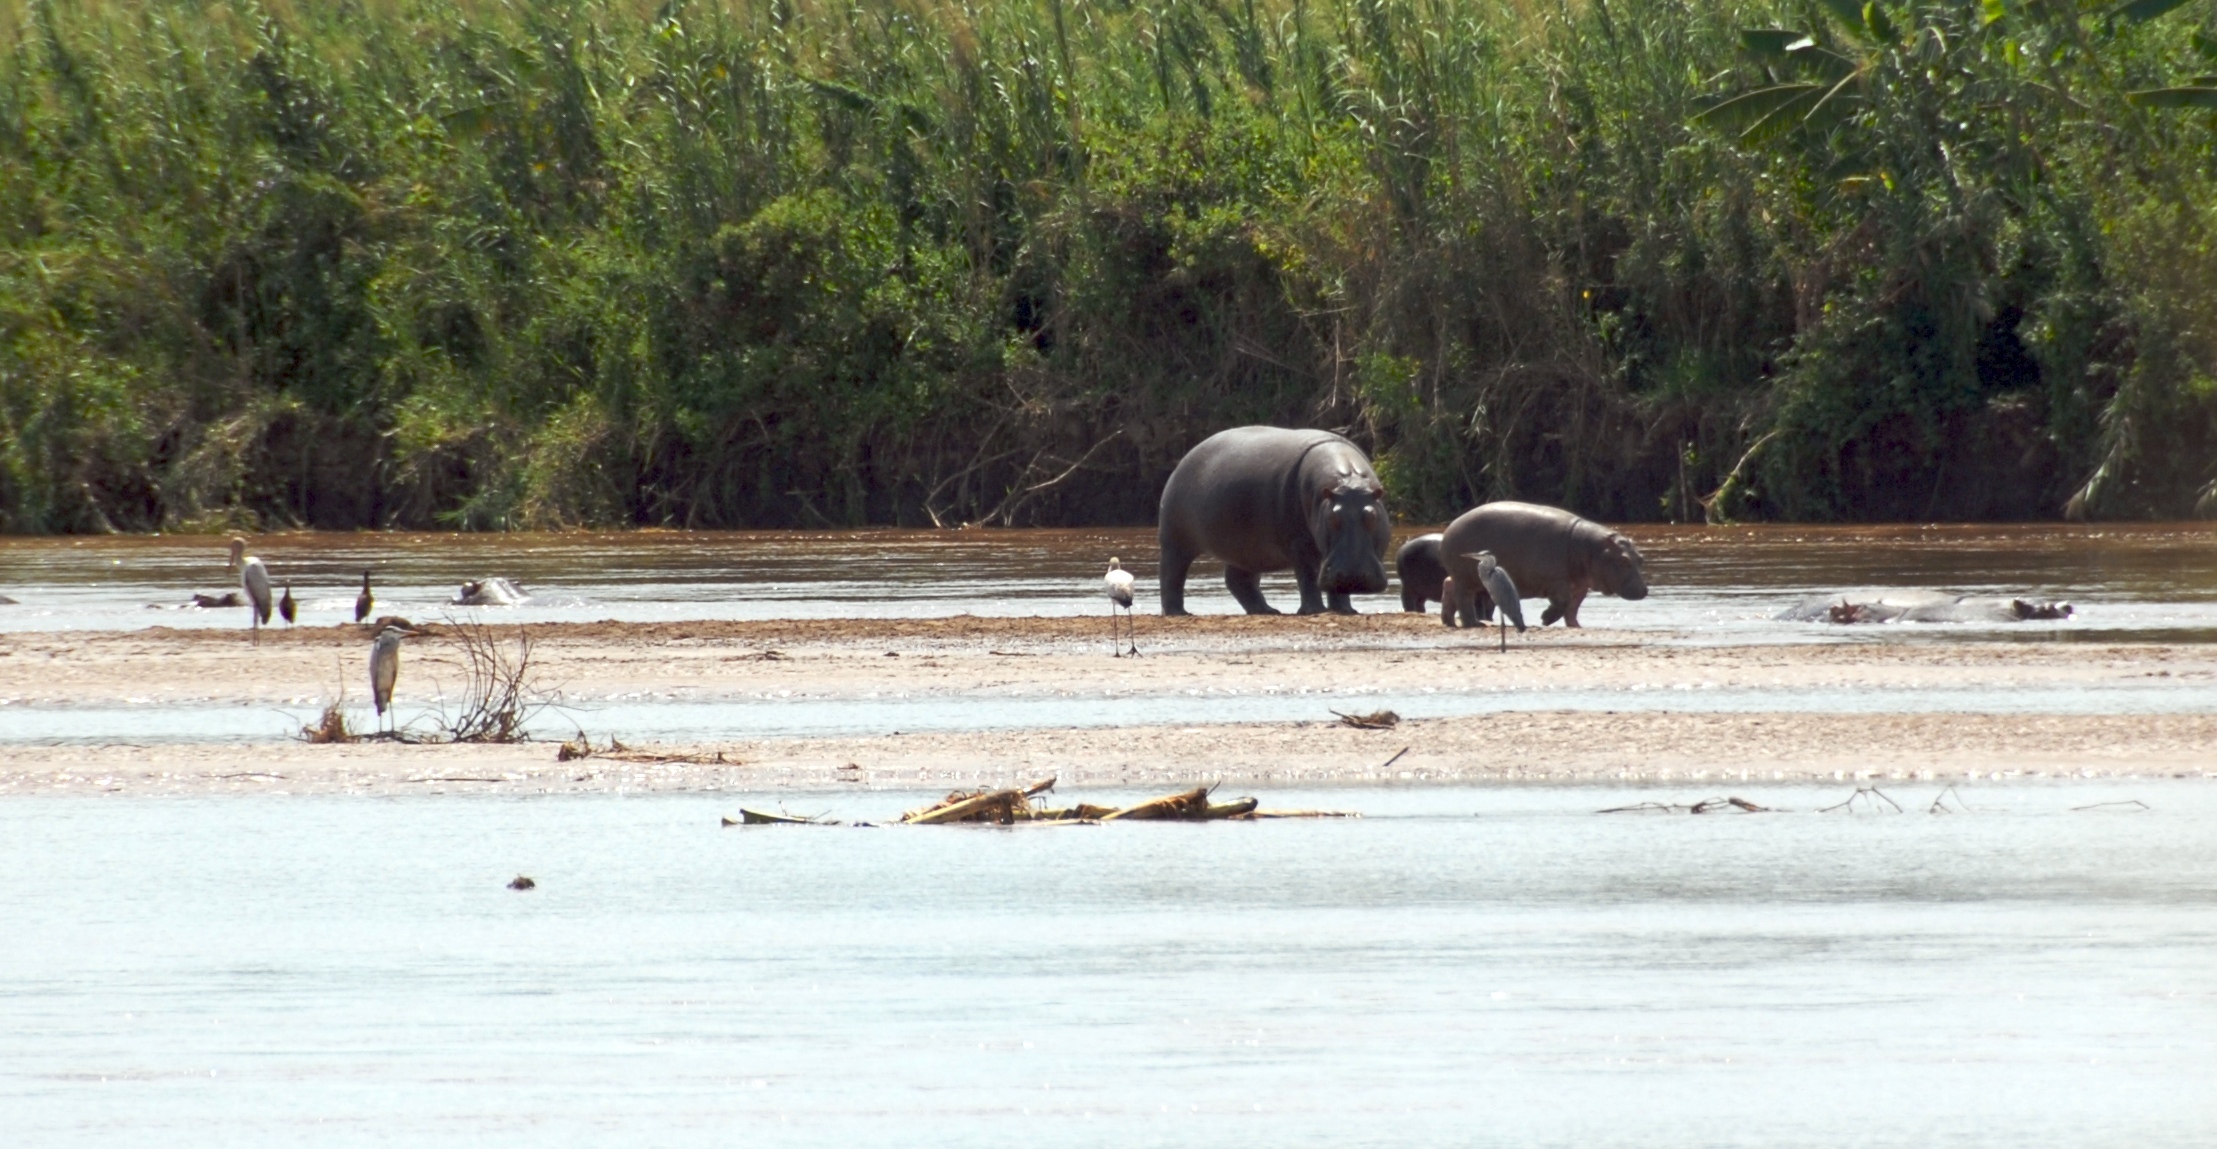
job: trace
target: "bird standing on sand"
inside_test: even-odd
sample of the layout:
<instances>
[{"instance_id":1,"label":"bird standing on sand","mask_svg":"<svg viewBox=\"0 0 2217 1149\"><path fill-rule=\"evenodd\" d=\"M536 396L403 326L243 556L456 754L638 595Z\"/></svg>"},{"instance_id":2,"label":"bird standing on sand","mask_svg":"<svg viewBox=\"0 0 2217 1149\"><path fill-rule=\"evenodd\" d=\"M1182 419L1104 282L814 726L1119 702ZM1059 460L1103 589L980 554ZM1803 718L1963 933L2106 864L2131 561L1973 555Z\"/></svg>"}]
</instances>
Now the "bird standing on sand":
<instances>
[{"instance_id":1,"label":"bird standing on sand","mask_svg":"<svg viewBox=\"0 0 2217 1149\"><path fill-rule=\"evenodd\" d=\"M364 570L362 580L362 588L355 601L355 621L359 624L366 620L373 609L374 601L370 583L370 571Z\"/></svg>"},{"instance_id":2,"label":"bird standing on sand","mask_svg":"<svg viewBox=\"0 0 2217 1149\"><path fill-rule=\"evenodd\" d=\"M1137 655L1136 638L1132 630L1132 613L1134 601L1134 576L1121 568L1118 558L1112 556L1104 580L1106 591L1112 603L1112 651L1118 642L1116 627L1117 610L1121 607L1126 621L1125 636L1131 639L1128 654ZM1115 651L1115 657L1121 657L1128 651Z\"/></svg>"},{"instance_id":3,"label":"bird standing on sand","mask_svg":"<svg viewBox=\"0 0 2217 1149\"><path fill-rule=\"evenodd\" d=\"M389 626L379 631L372 645L369 667L374 706L382 727L383 717L390 708L399 665L399 650L404 633L400 628Z\"/></svg>"},{"instance_id":4,"label":"bird standing on sand","mask_svg":"<svg viewBox=\"0 0 2217 1149\"><path fill-rule=\"evenodd\" d=\"M277 604L277 609L279 614L289 626L297 622L297 606L288 581L284 584L283 593Z\"/></svg>"},{"instance_id":5,"label":"bird standing on sand","mask_svg":"<svg viewBox=\"0 0 2217 1149\"><path fill-rule=\"evenodd\" d=\"M273 607L270 579L266 568L259 556L246 556L239 562L241 585L251 612L250 621L254 644L258 646L260 626L269 622ZM234 539L234 548L243 549L243 543Z\"/></svg>"},{"instance_id":6,"label":"bird standing on sand","mask_svg":"<svg viewBox=\"0 0 2217 1149\"><path fill-rule=\"evenodd\" d=\"M1492 551L1480 551L1466 556L1477 561L1480 582L1486 593L1501 611L1502 619L1499 625L1501 649L1505 651L1507 627L1512 623L1520 634L1527 629L1521 611L1521 595L1510 575L1499 566Z\"/></svg>"}]
</instances>

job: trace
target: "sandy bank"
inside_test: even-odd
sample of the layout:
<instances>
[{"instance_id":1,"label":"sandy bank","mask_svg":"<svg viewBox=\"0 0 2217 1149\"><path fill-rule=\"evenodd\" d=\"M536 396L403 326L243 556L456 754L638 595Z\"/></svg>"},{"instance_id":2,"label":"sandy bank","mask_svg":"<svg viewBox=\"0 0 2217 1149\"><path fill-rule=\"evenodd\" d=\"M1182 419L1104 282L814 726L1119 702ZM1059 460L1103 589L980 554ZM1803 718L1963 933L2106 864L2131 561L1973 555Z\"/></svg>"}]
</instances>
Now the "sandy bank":
<instances>
[{"instance_id":1,"label":"sandy bank","mask_svg":"<svg viewBox=\"0 0 2217 1149\"><path fill-rule=\"evenodd\" d=\"M0 795L100 791L128 794L201 793L364 793L755 792L836 788L929 789L1060 776L1066 789L1218 780L1235 787L1532 782L1594 782L1692 785L1751 780L1822 781L2046 778L2217 777L2217 716L2019 718L1973 715L1848 716L1542 712L1404 723L1392 731L1363 731L1326 723L1038 730L632 747L631 752L559 762L552 742L504 746L286 745L248 747L195 745L30 747L11 750L0 765Z\"/></svg>"},{"instance_id":2,"label":"sandy bank","mask_svg":"<svg viewBox=\"0 0 2217 1149\"><path fill-rule=\"evenodd\" d=\"M1064 618L548 625L534 628L536 680L572 702L808 698L869 706L876 697L940 696L983 708L1010 697L1176 696L1193 711L1186 724L711 742L700 746L650 746L618 729L587 728L645 753L558 763L554 743L475 747L141 744L122 734L106 745L16 746L0 757L0 793L106 790L125 792L365 792L785 789L835 786L934 787L1058 774L1073 787L1218 779L1237 785L1529 780L1658 781L2101 775L2197 775L2217 771L2217 650L2199 646L1924 641L1705 647L1627 633L1535 631L1498 653L1490 633L1451 632L1424 618L1380 614L1354 618L1142 620L1143 658L1108 658L1104 624ZM1579 687L1658 691L1782 687L1818 692L1895 688L2119 687L2210 682L2213 713L2109 716L1546 711L1409 721L1389 732L1354 731L1330 720L1331 697L1315 698L1316 720L1241 724L1212 721L1209 693ZM366 639L353 626L268 632L257 649L241 634L190 630L0 637L0 700L11 706L317 704L344 688L360 702ZM448 640L413 639L403 655L402 712L459 683L459 662Z\"/></svg>"},{"instance_id":3,"label":"sandy bank","mask_svg":"<svg viewBox=\"0 0 2217 1149\"><path fill-rule=\"evenodd\" d=\"M1378 614L1352 617L1141 619L1142 658L1109 658L1105 619L968 617L922 620L550 624L531 628L537 683L570 699L865 698L892 693L1083 695L1231 690L1276 691L1526 688L1912 688L2117 687L2156 680L2212 683L2212 709L2217 711L2217 648L2195 645L1949 641L1937 630L1914 641L1695 647L1647 632L1533 630L1497 652L1492 632L1450 631L1421 616ZM22 705L128 705L150 703L313 703L344 691L361 699L368 637L350 626L268 631L257 649L243 632L159 629L103 633L23 633L0 636L0 703ZM461 666L450 641L433 635L405 645L399 697L404 707L454 687Z\"/></svg>"}]
</instances>

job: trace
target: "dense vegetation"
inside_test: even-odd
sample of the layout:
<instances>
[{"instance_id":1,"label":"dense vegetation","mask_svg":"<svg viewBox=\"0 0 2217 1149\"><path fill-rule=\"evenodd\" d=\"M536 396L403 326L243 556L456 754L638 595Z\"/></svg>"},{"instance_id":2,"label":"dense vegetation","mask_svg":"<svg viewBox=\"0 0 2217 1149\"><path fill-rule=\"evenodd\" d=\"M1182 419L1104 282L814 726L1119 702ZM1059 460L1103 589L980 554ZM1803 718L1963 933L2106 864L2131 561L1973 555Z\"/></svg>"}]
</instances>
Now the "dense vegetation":
<instances>
[{"instance_id":1,"label":"dense vegetation","mask_svg":"<svg viewBox=\"0 0 2217 1149\"><path fill-rule=\"evenodd\" d=\"M273 526L761 525L1147 522L1167 469L1207 431L1254 420L1340 428L1373 451L1404 515L1438 518L1486 497L1536 497L1611 518L1897 519L2179 515L2217 504L2217 83L2217 3L2035 0L850 0L0 0L0 530L35 532Z\"/></svg>"}]
</instances>

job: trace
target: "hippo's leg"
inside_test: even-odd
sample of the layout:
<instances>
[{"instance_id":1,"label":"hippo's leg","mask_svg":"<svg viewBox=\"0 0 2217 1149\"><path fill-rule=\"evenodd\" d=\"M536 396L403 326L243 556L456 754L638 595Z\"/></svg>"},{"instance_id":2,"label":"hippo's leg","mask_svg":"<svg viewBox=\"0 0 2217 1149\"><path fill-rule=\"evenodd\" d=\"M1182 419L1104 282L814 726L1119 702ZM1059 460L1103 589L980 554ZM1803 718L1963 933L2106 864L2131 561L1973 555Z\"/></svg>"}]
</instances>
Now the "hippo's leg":
<instances>
[{"instance_id":1,"label":"hippo's leg","mask_svg":"<svg viewBox=\"0 0 2217 1149\"><path fill-rule=\"evenodd\" d=\"M1294 569L1300 594L1299 614L1306 615L1321 613L1327 608L1320 589L1317 571L1315 566L1296 557ZM1340 613L1351 613L1351 609ZM1345 596L1334 596L1341 599ZM1333 609L1337 610L1336 603Z\"/></svg>"},{"instance_id":2,"label":"hippo's leg","mask_svg":"<svg viewBox=\"0 0 2217 1149\"><path fill-rule=\"evenodd\" d=\"M1254 572L1235 567L1227 566L1225 570L1225 584L1247 614L1274 615L1283 613L1268 604L1261 594L1259 575Z\"/></svg>"},{"instance_id":3,"label":"hippo's leg","mask_svg":"<svg viewBox=\"0 0 2217 1149\"><path fill-rule=\"evenodd\" d=\"M1426 604L1425 598L1419 589L1404 580L1401 590L1401 598L1405 612L1414 613L1424 613Z\"/></svg>"},{"instance_id":4,"label":"hippo's leg","mask_svg":"<svg viewBox=\"0 0 2217 1149\"><path fill-rule=\"evenodd\" d=\"M1565 597L1551 598L1549 607L1542 615L1542 626L1550 624L1560 618L1568 628L1582 628L1578 618L1578 610L1586 594L1583 588L1574 588Z\"/></svg>"},{"instance_id":5,"label":"hippo's leg","mask_svg":"<svg viewBox=\"0 0 2217 1149\"><path fill-rule=\"evenodd\" d=\"M1443 581L1441 596L1440 620L1445 627L1455 628L1458 609L1456 583L1452 576L1448 576Z\"/></svg>"},{"instance_id":6,"label":"hippo's leg","mask_svg":"<svg viewBox=\"0 0 2217 1149\"><path fill-rule=\"evenodd\" d=\"M1347 615L1351 615L1359 613L1352 604L1349 594L1342 592L1333 592L1326 596L1328 608L1332 613Z\"/></svg>"},{"instance_id":7,"label":"hippo's leg","mask_svg":"<svg viewBox=\"0 0 2217 1149\"><path fill-rule=\"evenodd\" d=\"M1483 622L1491 619L1493 611L1493 603L1486 591L1474 585L1469 592L1464 595L1459 605L1462 626L1467 627L1477 627Z\"/></svg>"},{"instance_id":8,"label":"hippo's leg","mask_svg":"<svg viewBox=\"0 0 2217 1149\"><path fill-rule=\"evenodd\" d=\"M1550 604L1543 612L1541 616L1541 626L1551 625L1563 617L1564 611L1563 605L1560 600L1551 599Z\"/></svg>"},{"instance_id":9,"label":"hippo's leg","mask_svg":"<svg viewBox=\"0 0 2217 1149\"><path fill-rule=\"evenodd\" d=\"M1165 617L1184 616L1188 614L1183 602L1186 582L1190 567L1196 556L1193 552L1176 547L1166 542L1161 549L1158 582L1162 613Z\"/></svg>"},{"instance_id":10,"label":"hippo's leg","mask_svg":"<svg viewBox=\"0 0 2217 1149\"><path fill-rule=\"evenodd\" d=\"M1458 583L1454 606L1462 627L1469 628L1478 626L1481 618L1480 611L1481 604L1489 604L1486 593L1474 582L1472 586L1465 587Z\"/></svg>"}]
</instances>

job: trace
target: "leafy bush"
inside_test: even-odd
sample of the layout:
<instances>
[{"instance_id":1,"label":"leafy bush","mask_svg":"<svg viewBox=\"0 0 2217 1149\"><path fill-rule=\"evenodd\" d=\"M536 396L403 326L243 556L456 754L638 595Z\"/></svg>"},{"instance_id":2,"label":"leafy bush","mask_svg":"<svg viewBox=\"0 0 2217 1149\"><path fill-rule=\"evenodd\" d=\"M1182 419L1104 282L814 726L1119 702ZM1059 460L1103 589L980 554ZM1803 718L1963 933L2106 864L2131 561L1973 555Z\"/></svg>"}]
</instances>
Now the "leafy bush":
<instances>
[{"instance_id":1,"label":"leafy bush","mask_svg":"<svg viewBox=\"0 0 2217 1149\"><path fill-rule=\"evenodd\" d=\"M1162 478L1189 445L1221 426L1258 420L1344 429L1373 450L1403 514L1436 519L1486 497L1542 498L1608 517L1874 519L2173 515L2217 508L2217 321L2213 307L2217 17L2208 0L2072 6L2013 0L1623 0L1547 8L1496 0L1050 0L943 8L890 0L589 0L280 5L244 0L0 0L0 529L19 532L313 526L791 525L1148 522Z\"/></svg>"}]
</instances>

